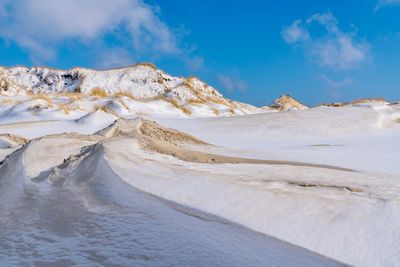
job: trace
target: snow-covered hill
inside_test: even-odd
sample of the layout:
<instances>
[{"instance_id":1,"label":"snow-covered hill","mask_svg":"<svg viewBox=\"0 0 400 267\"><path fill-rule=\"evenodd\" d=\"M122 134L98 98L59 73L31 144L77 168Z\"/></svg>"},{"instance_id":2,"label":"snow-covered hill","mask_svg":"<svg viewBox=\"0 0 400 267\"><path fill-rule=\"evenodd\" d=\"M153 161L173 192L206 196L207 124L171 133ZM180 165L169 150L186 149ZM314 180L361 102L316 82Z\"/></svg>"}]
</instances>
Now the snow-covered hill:
<instances>
[{"instance_id":1,"label":"snow-covered hill","mask_svg":"<svg viewBox=\"0 0 400 267\"><path fill-rule=\"evenodd\" d=\"M158 112L165 115L171 113L186 116L212 116L257 113L258 109L252 106L227 99L214 88L195 77L184 78L171 76L160 70L156 69L154 65L146 63L124 68L99 71L81 68L75 68L65 71L42 67L35 67L31 68L23 67L0 68L0 95L11 97L20 96L18 102L34 99L43 99L27 105L38 110L42 108L65 111L78 110L91 111L96 106L108 110L119 115L144 113L151 115L155 104ZM81 102L91 102L86 104Z\"/></svg>"}]
</instances>

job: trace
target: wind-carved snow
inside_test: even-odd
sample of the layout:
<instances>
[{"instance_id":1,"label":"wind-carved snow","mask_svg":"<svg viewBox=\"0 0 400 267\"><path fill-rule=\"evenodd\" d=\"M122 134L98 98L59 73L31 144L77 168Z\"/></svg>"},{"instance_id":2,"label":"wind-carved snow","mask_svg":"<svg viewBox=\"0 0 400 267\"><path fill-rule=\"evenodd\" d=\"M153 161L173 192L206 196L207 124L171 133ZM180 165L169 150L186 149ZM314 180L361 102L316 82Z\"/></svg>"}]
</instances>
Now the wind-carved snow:
<instances>
[{"instance_id":1,"label":"wind-carved snow","mask_svg":"<svg viewBox=\"0 0 400 267\"><path fill-rule=\"evenodd\" d=\"M170 76L148 65L139 65L135 67L104 71L80 69L61 71L44 68L17 68L1 69L0 146L0 265L142 265L317 266L336 266L342 263L360 266L395 266L400 260L398 250L400 239L400 163L398 158L400 125L400 104L373 99L308 108L288 96L282 96L269 108L258 108L225 99L213 88L194 78L188 79Z\"/></svg>"},{"instance_id":2,"label":"wind-carved snow","mask_svg":"<svg viewBox=\"0 0 400 267\"><path fill-rule=\"evenodd\" d=\"M129 265L220 265L241 266L245 265L260 266L270 265L315 266L340 266L341 264L311 252L253 231L218 216L203 212L195 206L185 206L178 202L173 202L125 183L125 177L115 172L115 166L109 160L109 151L114 142L126 140L124 151L128 153L139 153L137 158L129 164L148 164L147 159L140 156L142 150L140 142L152 140L172 144L192 144L198 142L195 138L144 120L123 120L93 135L83 135L75 133L52 135L33 140L8 156L0 165L0 208L2 215L0 219L0 264L7 265L33 264L38 265L76 265L95 264L112 265L116 264ZM138 173L138 178L142 179L142 173ZM80 125L76 120L72 125Z\"/></svg>"}]
</instances>

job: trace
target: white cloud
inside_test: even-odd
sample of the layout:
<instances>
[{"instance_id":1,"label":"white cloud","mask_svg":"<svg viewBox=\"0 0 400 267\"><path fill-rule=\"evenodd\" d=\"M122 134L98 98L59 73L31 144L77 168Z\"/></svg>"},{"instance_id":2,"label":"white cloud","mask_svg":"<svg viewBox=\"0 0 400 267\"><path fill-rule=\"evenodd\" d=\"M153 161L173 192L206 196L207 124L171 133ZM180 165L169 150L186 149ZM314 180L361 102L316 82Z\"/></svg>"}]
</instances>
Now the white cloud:
<instances>
[{"instance_id":1,"label":"white cloud","mask_svg":"<svg viewBox=\"0 0 400 267\"><path fill-rule=\"evenodd\" d=\"M247 89L248 87L248 85L243 81L238 78L239 77L234 76L218 75L218 79L224 88L226 90L231 92L232 91L236 90L243 91Z\"/></svg>"},{"instance_id":2,"label":"white cloud","mask_svg":"<svg viewBox=\"0 0 400 267\"><path fill-rule=\"evenodd\" d=\"M343 70L355 68L366 61L369 55L370 45L365 41L357 37L356 32L345 33L338 26L338 22L332 13L325 13L323 14L314 14L303 23L299 20L295 21L292 25L285 28L281 33L284 40L289 44L298 44L302 46L306 54L314 61L321 65ZM323 26L324 33L321 37L312 33L312 26Z\"/></svg>"},{"instance_id":3,"label":"white cloud","mask_svg":"<svg viewBox=\"0 0 400 267\"><path fill-rule=\"evenodd\" d=\"M387 6L400 6L400 0L378 0L377 4L374 11L376 11L381 8Z\"/></svg>"},{"instance_id":4,"label":"white cloud","mask_svg":"<svg viewBox=\"0 0 400 267\"><path fill-rule=\"evenodd\" d=\"M308 41L310 37L308 31L303 28L299 26L299 25L303 24L301 20L297 20L291 25L287 27L286 26L282 32L281 31L282 36L286 42L290 44L298 42L303 42Z\"/></svg>"},{"instance_id":5,"label":"white cloud","mask_svg":"<svg viewBox=\"0 0 400 267\"><path fill-rule=\"evenodd\" d=\"M135 50L139 52L146 51L155 51L159 53L174 54L179 53L176 36L167 25L160 20L154 8L146 4L141 0L63 0L1 0L0 5L0 38L13 41L30 52L32 56L38 58L51 59L56 53L58 45L67 39L76 39L87 45L102 41L104 36L122 28L127 31L128 38Z\"/></svg>"}]
</instances>

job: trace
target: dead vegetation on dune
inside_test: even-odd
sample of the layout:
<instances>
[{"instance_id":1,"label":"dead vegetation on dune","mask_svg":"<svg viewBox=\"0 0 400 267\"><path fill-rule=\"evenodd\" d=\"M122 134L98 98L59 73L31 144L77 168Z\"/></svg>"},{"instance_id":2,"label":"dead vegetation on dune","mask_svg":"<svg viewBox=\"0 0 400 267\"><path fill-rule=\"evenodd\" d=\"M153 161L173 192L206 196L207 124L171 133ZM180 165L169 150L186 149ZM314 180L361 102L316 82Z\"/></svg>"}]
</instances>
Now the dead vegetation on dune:
<instances>
[{"instance_id":1,"label":"dead vegetation on dune","mask_svg":"<svg viewBox=\"0 0 400 267\"><path fill-rule=\"evenodd\" d=\"M216 116L219 116L220 113L218 109L211 107L210 108L214 113Z\"/></svg>"},{"instance_id":2,"label":"dead vegetation on dune","mask_svg":"<svg viewBox=\"0 0 400 267\"><path fill-rule=\"evenodd\" d=\"M107 97L107 95L106 91L102 88L98 87L94 87L90 92L89 95L92 96L96 97L103 98Z\"/></svg>"},{"instance_id":3,"label":"dead vegetation on dune","mask_svg":"<svg viewBox=\"0 0 400 267\"><path fill-rule=\"evenodd\" d=\"M371 98L355 100L348 103L351 104L357 104L364 103L373 102L388 103L388 101L387 101L382 97L378 97L380 98Z\"/></svg>"},{"instance_id":4,"label":"dead vegetation on dune","mask_svg":"<svg viewBox=\"0 0 400 267\"><path fill-rule=\"evenodd\" d=\"M107 105L100 105L102 106L96 105L94 107L94 111L102 111L107 113L108 111L107 107L105 106Z\"/></svg>"},{"instance_id":5,"label":"dead vegetation on dune","mask_svg":"<svg viewBox=\"0 0 400 267\"><path fill-rule=\"evenodd\" d=\"M82 94L77 92L73 92L69 93L62 93L54 96L57 97L66 97L70 99L71 100L75 101L82 100Z\"/></svg>"},{"instance_id":6,"label":"dead vegetation on dune","mask_svg":"<svg viewBox=\"0 0 400 267\"><path fill-rule=\"evenodd\" d=\"M8 91L9 86L9 82L6 80L0 77L0 93L2 93L4 91Z\"/></svg>"},{"instance_id":7,"label":"dead vegetation on dune","mask_svg":"<svg viewBox=\"0 0 400 267\"><path fill-rule=\"evenodd\" d=\"M155 65L151 63L145 62L140 62L142 63L138 63L134 66L136 67L137 66L144 66L149 67L156 71L157 69Z\"/></svg>"},{"instance_id":8,"label":"dead vegetation on dune","mask_svg":"<svg viewBox=\"0 0 400 267\"><path fill-rule=\"evenodd\" d=\"M322 106L335 107L340 107L353 104L359 104L373 102L386 103L384 104L390 103L383 98L384 97L380 97L378 98L368 98L355 100L347 102L341 103L336 102L334 103L329 104L327 103L323 103Z\"/></svg>"},{"instance_id":9,"label":"dead vegetation on dune","mask_svg":"<svg viewBox=\"0 0 400 267\"><path fill-rule=\"evenodd\" d=\"M32 99L38 99L46 101L51 108L54 105L52 99L49 97L45 95L41 94L36 94L38 95L34 95L33 94Z\"/></svg>"},{"instance_id":10,"label":"dead vegetation on dune","mask_svg":"<svg viewBox=\"0 0 400 267\"><path fill-rule=\"evenodd\" d=\"M184 113L187 115L191 115L192 114L191 110L186 107L182 105L179 105L177 101L176 100L171 98L167 98L162 96L162 97L159 98L161 99L172 104L175 108L179 109Z\"/></svg>"},{"instance_id":11,"label":"dead vegetation on dune","mask_svg":"<svg viewBox=\"0 0 400 267\"><path fill-rule=\"evenodd\" d=\"M57 104L57 108L58 108L63 111L66 115L69 115L71 110L72 110L74 109L70 106L66 104Z\"/></svg>"},{"instance_id":12,"label":"dead vegetation on dune","mask_svg":"<svg viewBox=\"0 0 400 267\"><path fill-rule=\"evenodd\" d=\"M122 96L127 97L133 100L138 100L138 98L137 98L130 93L130 92L123 91L119 91L117 92L116 92L112 95L117 96Z\"/></svg>"},{"instance_id":13,"label":"dead vegetation on dune","mask_svg":"<svg viewBox=\"0 0 400 267\"><path fill-rule=\"evenodd\" d=\"M27 139L21 136L13 134L6 133L2 133L1 135L0 133L0 139L2 139L13 144L14 145L21 145L25 144L29 142L29 139Z\"/></svg>"}]
</instances>

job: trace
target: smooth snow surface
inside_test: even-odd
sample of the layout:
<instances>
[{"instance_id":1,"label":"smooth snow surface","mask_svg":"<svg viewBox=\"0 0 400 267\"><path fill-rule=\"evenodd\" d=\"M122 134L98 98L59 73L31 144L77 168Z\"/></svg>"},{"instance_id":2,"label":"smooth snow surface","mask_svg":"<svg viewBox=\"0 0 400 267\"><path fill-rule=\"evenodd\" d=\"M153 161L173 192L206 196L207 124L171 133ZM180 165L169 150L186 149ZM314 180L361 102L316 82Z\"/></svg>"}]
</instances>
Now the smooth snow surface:
<instances>
[{"instance_id":1,"label":"smooth snow surface","mask_svg":"<svg viewBox=\"0 0 400 267\"><path fill-rule=\"evenodd\" d=\"M144 65L131 69L104 73L87 70L67 73L57 71L19 68L2 70L6 78L20 84L37 83L31 90L41 93L57 92L49 98L22 94L23 87L13 87L13 95L2 96L0 108L0 265L111 265L278 266L336 266L342 263L360 266L396 266L400 260L400 141L400 104L370 102L333 107L319 107L281 112L261 111L253 107L222 99L202 103L186 98L188 85L183 86L184 78L174 78ZM141 93L159 93L165 84L176 89L166 92L175 94L149 100L138 100L122 95L91 96L84 82L102 85L108 94L115 94L113 85L127 83ZM79 84L84 95L64 95L60 92L74 88ZM196 79L191 79L193 87L213 91ZM154 84L158 74L168 80ZM144 83L143 91L133 85Z\"/></svg>"}]
</instances>

